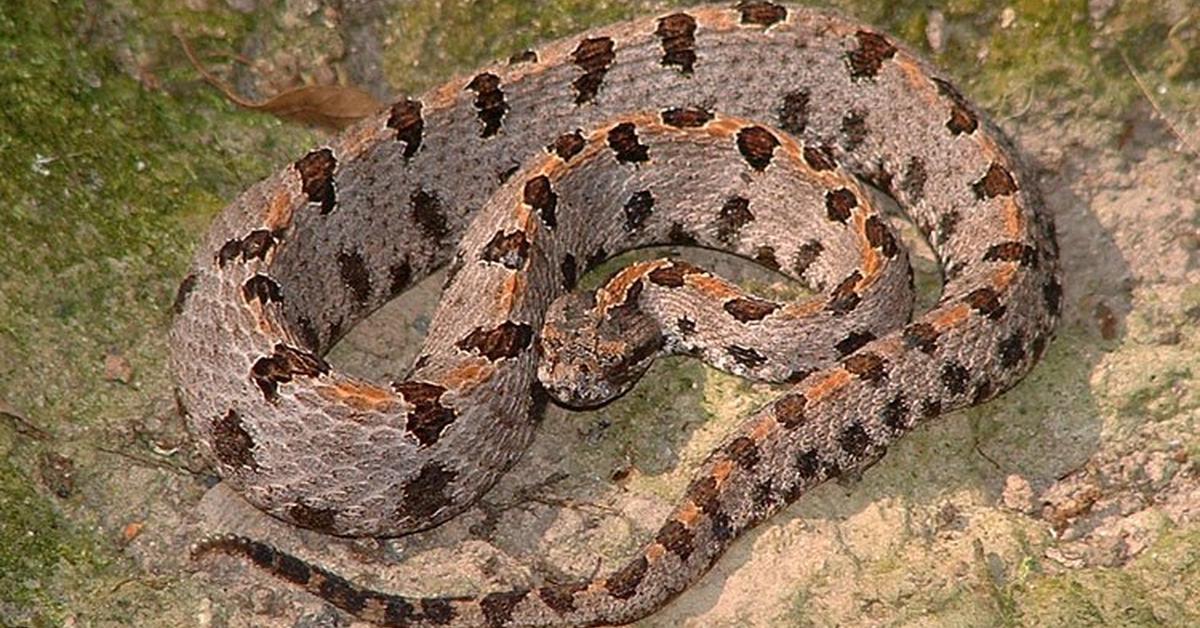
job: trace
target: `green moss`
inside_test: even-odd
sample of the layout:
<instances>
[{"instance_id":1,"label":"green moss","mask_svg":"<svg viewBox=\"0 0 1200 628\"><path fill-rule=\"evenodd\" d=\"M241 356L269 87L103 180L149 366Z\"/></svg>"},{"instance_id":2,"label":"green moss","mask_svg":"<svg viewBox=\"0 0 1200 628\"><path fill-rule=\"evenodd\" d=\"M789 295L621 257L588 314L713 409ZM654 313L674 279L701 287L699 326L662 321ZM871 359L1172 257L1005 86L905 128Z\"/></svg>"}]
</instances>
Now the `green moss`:
<instances>
[{"instance_id":1,"label":"green moss","mask_svg":"<svg viewBox=\"0 0 1200 628\"><path fill-rule=\"evenodd\" d=\"M122 430L170 400L165 368L165 332L175 288L201 228L229 197L307 144L308 132L286 129L267 118L240 114L197 81L170 34L172 26L235 33L242 20L184 11L179 3L110 3L97 14L95 2L7 2L0 17L0 207L0 398L52 435L57 447L78 440L93 448L105 430ZM77 613L101 602L85 594L79 582L104 589L107 602L121 597L112 586L129 576L114 547L95 540L118 532L100 527L129 519L86 511L67 515L38 494L30 480L40 446L24 443L0 468L0 623L60 625L63 611ZM125 506L126 492L147 490L126 484L85 455L79 470L114 510ZM103 358L110 350L123 354L133 366L134 378L128 385L104 380ZM12 435L8 421L0 418L0 438ZM167 94L156 84L179 90ZM158 66L159 54L171 61Z\"/></svg>"},{"instance_id":2,"label":"green moss","mask_svg":"<svg viewBox=\"0 0 1200 628\"><path fill-rule=\"evenodd\" d=\"M99 568L103 563L91 538L77 530L59 514L53 505L35 491L29 478L8 460L0 459L0 513L5 513L0 519L0 593L0 624L12 619L18 623L48 626L58 624L65 609L57 581L63 571L88 572Z\"/></svg>"},{"instance_id":3,"label":"green moss","mask_svg":"<svg viewBox=\"0 0 1200 628\"><path fill-rule=\"evenodd\" d=\"M149 89L124 73L114 60L117 51L89 46L85 2L21 3L0 17L0 117L0 169L7 174L0 181L0 233L4 233L0 254L0 328L0 395L18 407L44 406L45 414L77 421L98 415L118 390L101 379L99 366L106 350L140 351L147 332L164 327L176 284L195 240L194 227L204 223L234 192L269 171L264 155L294 151L293 141L282 147L255 130L274 125L268 119L212 113L215 96L206 91L175 97ZM146 374L161 369L161 338L155 339L158 350L134 368ZM146 36L173 42L165 32L146 35L127 31L130 41ZM258 145L246 146L239 138L260 138ZM103 42L100 25L91 36ZM204 106L193 110L189 98Z\"/></svg>"}]
</instances>

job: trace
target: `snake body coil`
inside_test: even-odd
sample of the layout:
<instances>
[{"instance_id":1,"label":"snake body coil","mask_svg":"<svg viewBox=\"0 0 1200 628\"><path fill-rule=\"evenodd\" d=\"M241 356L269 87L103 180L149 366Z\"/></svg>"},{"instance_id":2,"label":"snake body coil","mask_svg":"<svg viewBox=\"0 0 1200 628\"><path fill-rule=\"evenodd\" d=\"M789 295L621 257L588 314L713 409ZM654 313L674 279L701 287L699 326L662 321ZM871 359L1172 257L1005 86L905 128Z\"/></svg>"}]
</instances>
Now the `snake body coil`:
<instances>
[{"instance_id":1,"label":"snake body coil","mask_svg":"<svg viewBox=\"0 0 1200 628\"><path fill-rule=\"evenodd\" d=\"M697 580L739 535L826 479L873 464L893 441L927 418L993 398L1016 383L1040 359L1060 314L1061 294L1052 224L1032 181L1004 140L949 82L887 35L827 13L761 1L709 6L592 30L395 104L245 192L216 219L179 291L171 358L188 427L221 475L257 507L281 519L332 534L394 536L433 526L466 509L516 461L533 438L544 389L569 404L597 404L628 389L655 354L685 352L744 376L792 383L787 392L752 414L712 453L670 516L628 564L596 580L462 597L413 599L364 589L260 543L239 537L211 539L199 549L237 553L364 619L391 626L531 626L620 624L648 615ZM321 357L357 320L446 263L451 276L419 357L405 380L379 386L341 373ZM693 244L730 251L807 283L821 296L789 304L759 299L688 263L660 260L627 267L594 295L566 295L587 268L626 249L655 243ZM904 252L859 179L894 199L932 244L947 279L939 303L911 322L911 277Z\"/></svg>"}]
</instances>

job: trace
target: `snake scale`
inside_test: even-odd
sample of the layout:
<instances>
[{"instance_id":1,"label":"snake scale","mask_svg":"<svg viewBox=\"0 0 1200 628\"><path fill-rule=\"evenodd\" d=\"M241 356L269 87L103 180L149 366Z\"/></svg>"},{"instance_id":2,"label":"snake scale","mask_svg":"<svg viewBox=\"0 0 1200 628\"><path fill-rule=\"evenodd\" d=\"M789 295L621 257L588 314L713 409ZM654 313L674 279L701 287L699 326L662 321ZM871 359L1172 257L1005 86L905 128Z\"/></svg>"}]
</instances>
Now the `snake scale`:
<instances>
[{"instance_id":1,"label":"snake scale","mask_svg":"<svg viewBox=\"0 0 1200 628\"><path fill-rule=\"evenodd\" d=\"M365 620L388 626L540 626L621 624L647 616L701 577L737 537L823 481L866 468L902 435L930 417L985 401L1012 387L1041 357L1060 315L1062 296L1053 226L1033 182L1002 135L940 74L886 34L826 12L761 1L695 8L598 29L524 53L414 98L403 98L243 193L216 218L179 290L171 341L179 404L189 429L216 470L255 506L290 523L337 535L395 536L435 526L468 507L511 467L530 443L548 396L569 405L594 406L626 391L656 355L685 352L736 374L789 384L780 396L748 416L707 459L673 511L631 561L597 579L465 596L411 598L366 589L259 542L233 535L207 539L195 551L235 554ZM404 380L381 386L341 373L321 357L357 321L431 272L449 264L449 277L419 356ZM811 286L818 296L785 304L756 297L703 269L680 261L656 260L624 268L595 293L570 293L579 275L614 253L656 243L689 244L732 252ZM903 247L860 180L893 199L929 241L942 266L945 285L936 306L912 319L912 275Z\"/></svg>"}]
</instances>

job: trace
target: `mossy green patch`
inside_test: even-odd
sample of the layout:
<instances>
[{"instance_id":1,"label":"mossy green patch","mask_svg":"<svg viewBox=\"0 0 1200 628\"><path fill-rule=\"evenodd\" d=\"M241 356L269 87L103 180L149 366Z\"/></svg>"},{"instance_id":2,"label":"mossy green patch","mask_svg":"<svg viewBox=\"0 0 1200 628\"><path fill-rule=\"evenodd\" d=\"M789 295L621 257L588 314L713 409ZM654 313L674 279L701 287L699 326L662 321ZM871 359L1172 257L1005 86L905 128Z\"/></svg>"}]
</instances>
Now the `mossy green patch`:
<instances>
[{"instance_id":1,"label":"mossy green patch","mask_svg":"<svg viewBox=\"0 0 1200 628\"><path fill-rule=\"evenodd\" d=\"M99 415L116 389L102 380L100 364L106 351L134 351L150 331L164 328L175 287L196 237L188 228L205 222L233 192L269 170L262 156L271 153L270 145L228 147L231 138L263 136L252 131L265 121L196 110L125 75L114 59L115 51L89 47L86 2L21 3L0 17L0 76L0 139L0 169L7 174L0 181L0 229L4 243L0 250L0 340L0 396L19 408L41 408L34 419L75 422ZM157 353L134 365L135 372L161 372L161 336L156 336Z\"/></svg>"},{"instance_id":2,"label":"mossy green patch","mask_svg":"<svg viewBox=\"0 0 1200 628\"><path fill-rule=\"evenodd\" d=\"M50 441L28 440L0 469L0 622L60 624L65 604L80 612L77 579L107 589L126 576L99 566L118 563L113 547L96 539L116 532L82 525L39 494L31 479L38 450L72 443L91 451L115 432L169 404L170 390L165 371L165 333L175 289L201 228L230 196L270 170L271 162L295 154L310 136L304 130L286 130L267 118L240 115L196 81L195 72L185 65L169 29L201 21L230 34L245 20L212 18L182 9L181 3L113 3L99 12L93 2L67 0L51 3L7 3L0 19L0 251L0 400L43 429ZM80 471L111 504L125 504L124 495L146 488L129 485L90 455L83 455ZM133 378L123 383L105 377L104 360L107 353L121 354L132 366ZM0 435L20 438L7 420L0 420ZM90 521L117 522L129 519L106 514Z\"/></svg>"},{"instance_id":3,"label":"mossy green patch","mask_svg":"<svg viewBox=\"0 0 1200 628\"><path fill-rule=\"evenodd\" d=\"M49 501L32 488L31 480L8 460L0 457L0 534L0 625L11 621L27 625L58 625L65 609L58 580L63 572L86 573L101 567L104 563L95 541L64 518Z\"/></svg>"}]
</instances>

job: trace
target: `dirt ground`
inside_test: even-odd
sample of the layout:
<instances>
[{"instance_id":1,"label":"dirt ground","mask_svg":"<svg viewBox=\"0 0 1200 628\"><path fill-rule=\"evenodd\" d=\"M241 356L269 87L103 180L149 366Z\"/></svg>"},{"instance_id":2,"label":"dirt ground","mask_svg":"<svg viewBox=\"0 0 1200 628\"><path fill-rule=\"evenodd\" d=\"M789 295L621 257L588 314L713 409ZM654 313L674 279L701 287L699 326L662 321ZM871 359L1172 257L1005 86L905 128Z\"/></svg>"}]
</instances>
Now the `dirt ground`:
<instances>
[{"instance_id":1,"label":"dirt ground","mask_svg":"<svg viewBox=\"0 0 1200 628\"><path fill-rule=\"evenodd\" d=\"M549 38L676 4L665 2L345 0L65 0L7 4L0 15L0 386L0 626L347 626L352 618L231 558L188 559L188 546L212 531L237 531L270 542L376 588L413 595L460 594L584 577L619 564L652 534L703 458L740 416L776 393L680 358L660 361L632 394L596 412L550 411L527 457L476 507L435 531L389 541L335 539L287 526L260 514L219 483L189 441L172 399L165 338L176 286L207 222L237 192L320 142L324 132L237 107L201 80L173 34L186 36L210 70L260 101L303 85L357 84L385 102ZM880 26L928 54L1013 136L1033 164L1057 223L1065 270L1065 319L1043 362L1015 389L982 407L948 415L908 436L859 479L823 485L739 540L705 578L640 626L1200 626L1200 101L1200 7L1189 1L845 2L825 3ZM428 322L440 283L435 277L383 309L336 347L329 360L359 374L382 377L404 371ZM917 258L925 300L937 292L932 260ZM769 276L744 274L746 284L775 290ZM742 265L720 257L715 269L737 277Z\"/></svg>"}]
</instances>

